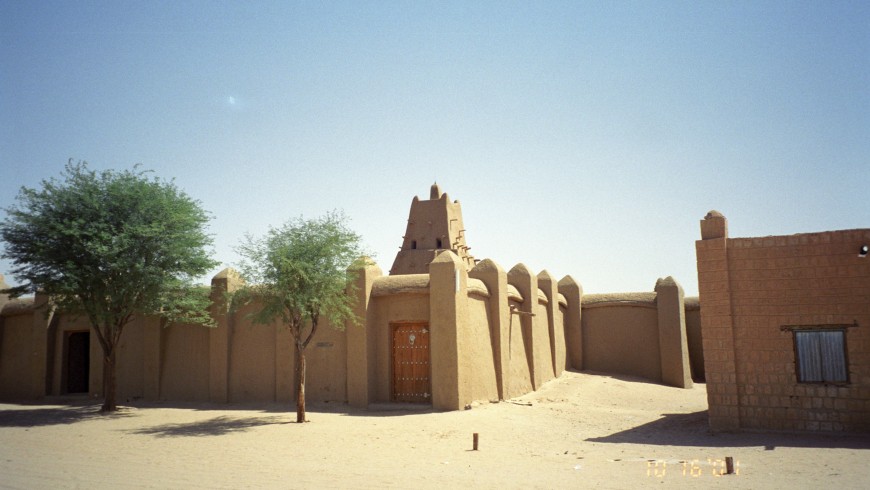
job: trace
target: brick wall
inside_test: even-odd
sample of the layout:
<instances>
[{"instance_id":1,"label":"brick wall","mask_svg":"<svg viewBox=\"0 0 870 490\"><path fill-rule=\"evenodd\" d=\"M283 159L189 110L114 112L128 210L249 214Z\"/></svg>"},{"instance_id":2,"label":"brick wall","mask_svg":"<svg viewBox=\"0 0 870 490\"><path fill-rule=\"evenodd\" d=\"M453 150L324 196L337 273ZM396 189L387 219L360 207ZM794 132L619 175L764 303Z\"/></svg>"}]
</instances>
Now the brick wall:
<instances>
[{"instance_id":1,"label":"brick wall","mask_svg":"<svg viewBox=\"0 0 870 490\"><path fill-rule=\"evenodd\" d=\"M702 239L696 242L702 329L708 394L710 425L713 430L759 429L827 431L870 431L870 257L858 257L859 248L870 243L870 230L864 229L757 238L728 238L726 218L712 211L702 222ZM793 329L840 326L845 329L848 383L798 383Z\"/></svg>"}]
</instances>

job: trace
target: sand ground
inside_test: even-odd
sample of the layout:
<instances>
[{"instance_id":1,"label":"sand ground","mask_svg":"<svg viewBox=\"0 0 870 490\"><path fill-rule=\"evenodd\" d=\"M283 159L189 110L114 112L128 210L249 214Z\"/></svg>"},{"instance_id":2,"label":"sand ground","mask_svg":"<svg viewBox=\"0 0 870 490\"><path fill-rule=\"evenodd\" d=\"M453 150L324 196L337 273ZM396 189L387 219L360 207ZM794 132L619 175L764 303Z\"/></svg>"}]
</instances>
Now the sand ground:
<instances>
[{"instance_id":1,"label":"sand ground","mask_svg":"<svg viewBox=\"0 0 870 490\"><path fill-rule=\"evenodd\" d=\"M247 405L127 403L117 415L98 415L99 404L69 398L61 404L0 404L0 488L618 488L655 487L802 488L870 488L870 435L850 436L743 433L710 435L706 423L706 397L704 384L688 390L660 386L635 379L569 372L533 393L504 403L476 403L470 410L451 412L424 410L359 410L336 404L309 405L309 423L296 425L294 407L275 405ZM737 474L722 476L725 456L734 458ZM479 451L471 451L474 432L479 434Z\"/></svg>"}]
</instances>

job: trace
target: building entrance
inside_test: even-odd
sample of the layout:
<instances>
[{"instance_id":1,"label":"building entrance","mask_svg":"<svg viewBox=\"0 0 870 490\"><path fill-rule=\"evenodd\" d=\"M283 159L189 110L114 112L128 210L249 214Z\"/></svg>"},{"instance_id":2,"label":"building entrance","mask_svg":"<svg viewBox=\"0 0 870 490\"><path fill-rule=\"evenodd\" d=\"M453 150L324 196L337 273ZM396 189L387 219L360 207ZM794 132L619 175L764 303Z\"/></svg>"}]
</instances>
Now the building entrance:
<instances>
[{"instance_id":1,"label":"building entrance","mask_svg":"<svg viewBox=\"0 0 870 490\"><path fill-rule=\"evenodd\" d=\"M85 331L83 332L71 332L67 334L66 342L64 371L66 384L66 389L63 391L68 394L83 393L89 393L90 342L90 332Z\"/></svg>"},{"instance_id":2,"label":"building entrance","mask_svg":"<svg viewBox=\"0 0 870 490\"><path fill-rule=\"evenodd\" d=\"M431 395L429 334L428 323L404 323L392 324L392 395L390 399L394 402L431 403Z\"/></svg>"}]
</instances>

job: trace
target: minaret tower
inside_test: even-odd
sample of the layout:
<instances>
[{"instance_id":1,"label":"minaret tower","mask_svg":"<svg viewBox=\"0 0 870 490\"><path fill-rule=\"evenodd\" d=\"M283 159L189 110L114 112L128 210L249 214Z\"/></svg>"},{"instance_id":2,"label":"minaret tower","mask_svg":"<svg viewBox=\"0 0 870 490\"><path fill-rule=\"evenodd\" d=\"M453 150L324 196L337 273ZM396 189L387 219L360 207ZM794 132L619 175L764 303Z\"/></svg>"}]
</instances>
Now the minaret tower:
<instances>
[{"instance_id":1,"label":"minaret tower","mask_svg":"<svg viewBox=\"0 0 870 490\"><path fill-rule=\"evenodd\" d=\"M450 202L448 195L442 192L436 182L430 189L430 199L421 201L416 195L412 200L406 232L403 238L403 243L390 270L391 275L428 273L428 266L440 250L450 250L460 258L469 270L475 265L474 257L467 253L470 249L466 244L460 201Z\"/></svg>"}]
</instances>

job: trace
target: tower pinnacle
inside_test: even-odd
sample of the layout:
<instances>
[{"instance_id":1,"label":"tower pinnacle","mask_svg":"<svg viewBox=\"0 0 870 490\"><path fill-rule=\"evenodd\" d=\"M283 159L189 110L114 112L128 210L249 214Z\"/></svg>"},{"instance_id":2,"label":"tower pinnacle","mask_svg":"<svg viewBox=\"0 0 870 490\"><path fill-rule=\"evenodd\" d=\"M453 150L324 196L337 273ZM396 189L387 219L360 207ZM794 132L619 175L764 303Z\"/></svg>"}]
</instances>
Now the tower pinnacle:
<instances>
[{"instance_id":1,"label":"tower pinnacle","mask_svg":"<svg viewBox=\"0 0 870 490\"><path fill-rule=\"evenodd\" d=\"M427 273L429 264L441 250L450 250L460 258L469 270L475 265L474 258L467 252L471 249L466 245L464 228L460 203L458 201L450 202L447 194L442 191L436 182L430 188L430 200L422 200L416 197L412 201L408 222L401 249L398 253L390 271L390 275Z\"/></svg>"}]
</instances>

